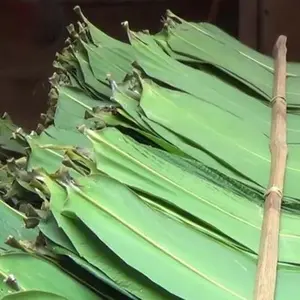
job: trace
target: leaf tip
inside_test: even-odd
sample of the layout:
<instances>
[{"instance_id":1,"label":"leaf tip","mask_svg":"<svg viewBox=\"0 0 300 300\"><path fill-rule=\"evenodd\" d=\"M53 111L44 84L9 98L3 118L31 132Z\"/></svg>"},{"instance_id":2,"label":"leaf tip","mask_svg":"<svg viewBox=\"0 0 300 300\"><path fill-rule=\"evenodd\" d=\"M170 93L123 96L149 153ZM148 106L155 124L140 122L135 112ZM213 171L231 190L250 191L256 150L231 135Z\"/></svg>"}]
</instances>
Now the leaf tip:
<instances>
[{"instance_id":1,"label":"leaf tip","mask_svg":"<svg viewBox=\"0 0 300 300\"><path fill-rule=\"evenodd\" d=\"M86 125L82 124L82 125L77 126L77 130L81 133L85 134L85 133L87 129Z\"/></svg>"}]
</instances>

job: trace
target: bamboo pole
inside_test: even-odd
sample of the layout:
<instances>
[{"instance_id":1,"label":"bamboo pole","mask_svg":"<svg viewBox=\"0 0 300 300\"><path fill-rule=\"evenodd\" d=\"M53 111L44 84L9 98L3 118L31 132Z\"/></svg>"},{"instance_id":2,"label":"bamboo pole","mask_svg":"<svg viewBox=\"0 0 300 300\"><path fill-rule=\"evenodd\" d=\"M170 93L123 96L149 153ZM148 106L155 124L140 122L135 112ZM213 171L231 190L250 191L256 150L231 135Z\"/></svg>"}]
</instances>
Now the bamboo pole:
<instances>
[{"instance_id":1,"label":"bamboo pole","mask_svg":"<svg viewBox=\"0 0 300 300\"><path fill-rule=\"evenodd\" d=\"M285 173L287 154L288 151L286 141L286 101L285 97L286 93L286 42L287 38L284 36L279 36L274 47L273 53L274 57L274 80L272 104L272 119L270 143L271 161L271 166L269 183L269 187L265 195L264 215L261 234L259 254L254 297L255 300L273 300L275 296L277 271L278 251L278 245L280 222L280 213L282 198Z\"/></svg>"}]
</instances>

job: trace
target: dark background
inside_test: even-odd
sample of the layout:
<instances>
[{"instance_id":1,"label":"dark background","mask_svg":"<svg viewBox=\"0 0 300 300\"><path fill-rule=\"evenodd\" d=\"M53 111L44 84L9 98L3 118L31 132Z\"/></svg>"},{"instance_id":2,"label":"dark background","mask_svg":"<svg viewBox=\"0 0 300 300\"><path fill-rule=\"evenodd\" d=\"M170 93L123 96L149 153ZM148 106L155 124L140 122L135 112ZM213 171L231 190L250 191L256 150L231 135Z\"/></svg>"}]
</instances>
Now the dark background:
<instances>
[{"instance_id":1,"label":"dark background","mask_svg":"<svg viewBox=\"0 0 300 300\"><path fill-rule=\"evenodd\" d=\"M129 21L130 27L134 30L149 29L154 32L159 30L161 25L160 21L166 10L170 9L181 17L189 21L207 21L212 22L250 46L266 54L270 54L274 41L279 34L288 34L288 59L300 61L300 41L297 26L300 1L296 0L155 0L151 1L141 0L74 0L1 0L0 19L0 35L1 39L0 54L0 90L1 94L0 107L0 113L7 111L16 123L27 128L35 128L40 114L46 111L48 87L48 77L53 74L52 63L55 53L61 49L66 36L65 26L77 20L76 16L73 12L73 7L78 4L86 16L97 26L115 38L126 39L125 35L120 23L125 20Z\"/></svg>"}]
</instances>

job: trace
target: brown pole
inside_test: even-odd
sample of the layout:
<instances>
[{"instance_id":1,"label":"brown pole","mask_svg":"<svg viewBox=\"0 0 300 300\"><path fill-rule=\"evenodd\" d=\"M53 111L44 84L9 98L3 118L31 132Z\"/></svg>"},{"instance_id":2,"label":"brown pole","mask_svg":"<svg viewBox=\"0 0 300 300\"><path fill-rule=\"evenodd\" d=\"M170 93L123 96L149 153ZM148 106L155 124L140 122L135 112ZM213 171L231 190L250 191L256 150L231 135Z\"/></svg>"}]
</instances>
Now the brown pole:
<instances>
[{"instance_id":1,"label":"brown pole","mask_svg":"<svg viewBox=\"0 0 300 300\"><path fill-rule=\"evenodd\" d=\"M269 187L265 195L264 215L261 234L255 289L254 300L273 300L275 296L277 271L278 251L278 245L280 222L280 213L283 191L287 154L288 152L286 140L286 73L286 51L287 53L286 42L287 38L284 36L279 36L274 47L273 56L274 54L274 80L272 104L272 119L270 143L271 161L271 166L269 183Z\"/></svg>"}]
</instances>

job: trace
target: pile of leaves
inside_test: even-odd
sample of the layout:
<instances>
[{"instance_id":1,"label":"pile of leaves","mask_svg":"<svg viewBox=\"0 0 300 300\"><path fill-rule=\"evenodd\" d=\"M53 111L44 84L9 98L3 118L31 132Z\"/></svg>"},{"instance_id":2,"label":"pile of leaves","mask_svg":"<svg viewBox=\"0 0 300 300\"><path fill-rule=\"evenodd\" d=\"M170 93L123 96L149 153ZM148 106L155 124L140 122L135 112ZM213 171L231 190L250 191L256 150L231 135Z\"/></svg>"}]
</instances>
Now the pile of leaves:
<instances>
[{"instance_id":1,"label":"pile of leaves","mask_svg":"<svg viewBox=\"0 0 300 300\"><path fill-rule=\"evenodd\" d=\"M81 21L68 27L69 35L65 48L58 54L54 63L56 72L50 80L49 108L35 132L29 134L18 128L4 115L0 124L1 191L0 212L0 253L1 299L162 299L252 299L263 211L264 193L268 184L270 168L269 140L273 75L273 60L248 48L211 24L186 22L168 11L163 21L163 29L157 34L131 31L127 21L122 24L128 35L129 43L123 43L108 36L90 23L76 6ZM289 152L280 237L280 250L276 299L295 299L300 297L299 283L300 279L300 195L298 189L300 177L300 130L299 126L300 98L300 65L291 62L288 66L288 140Z\"/></svg>"}]
</instances>

